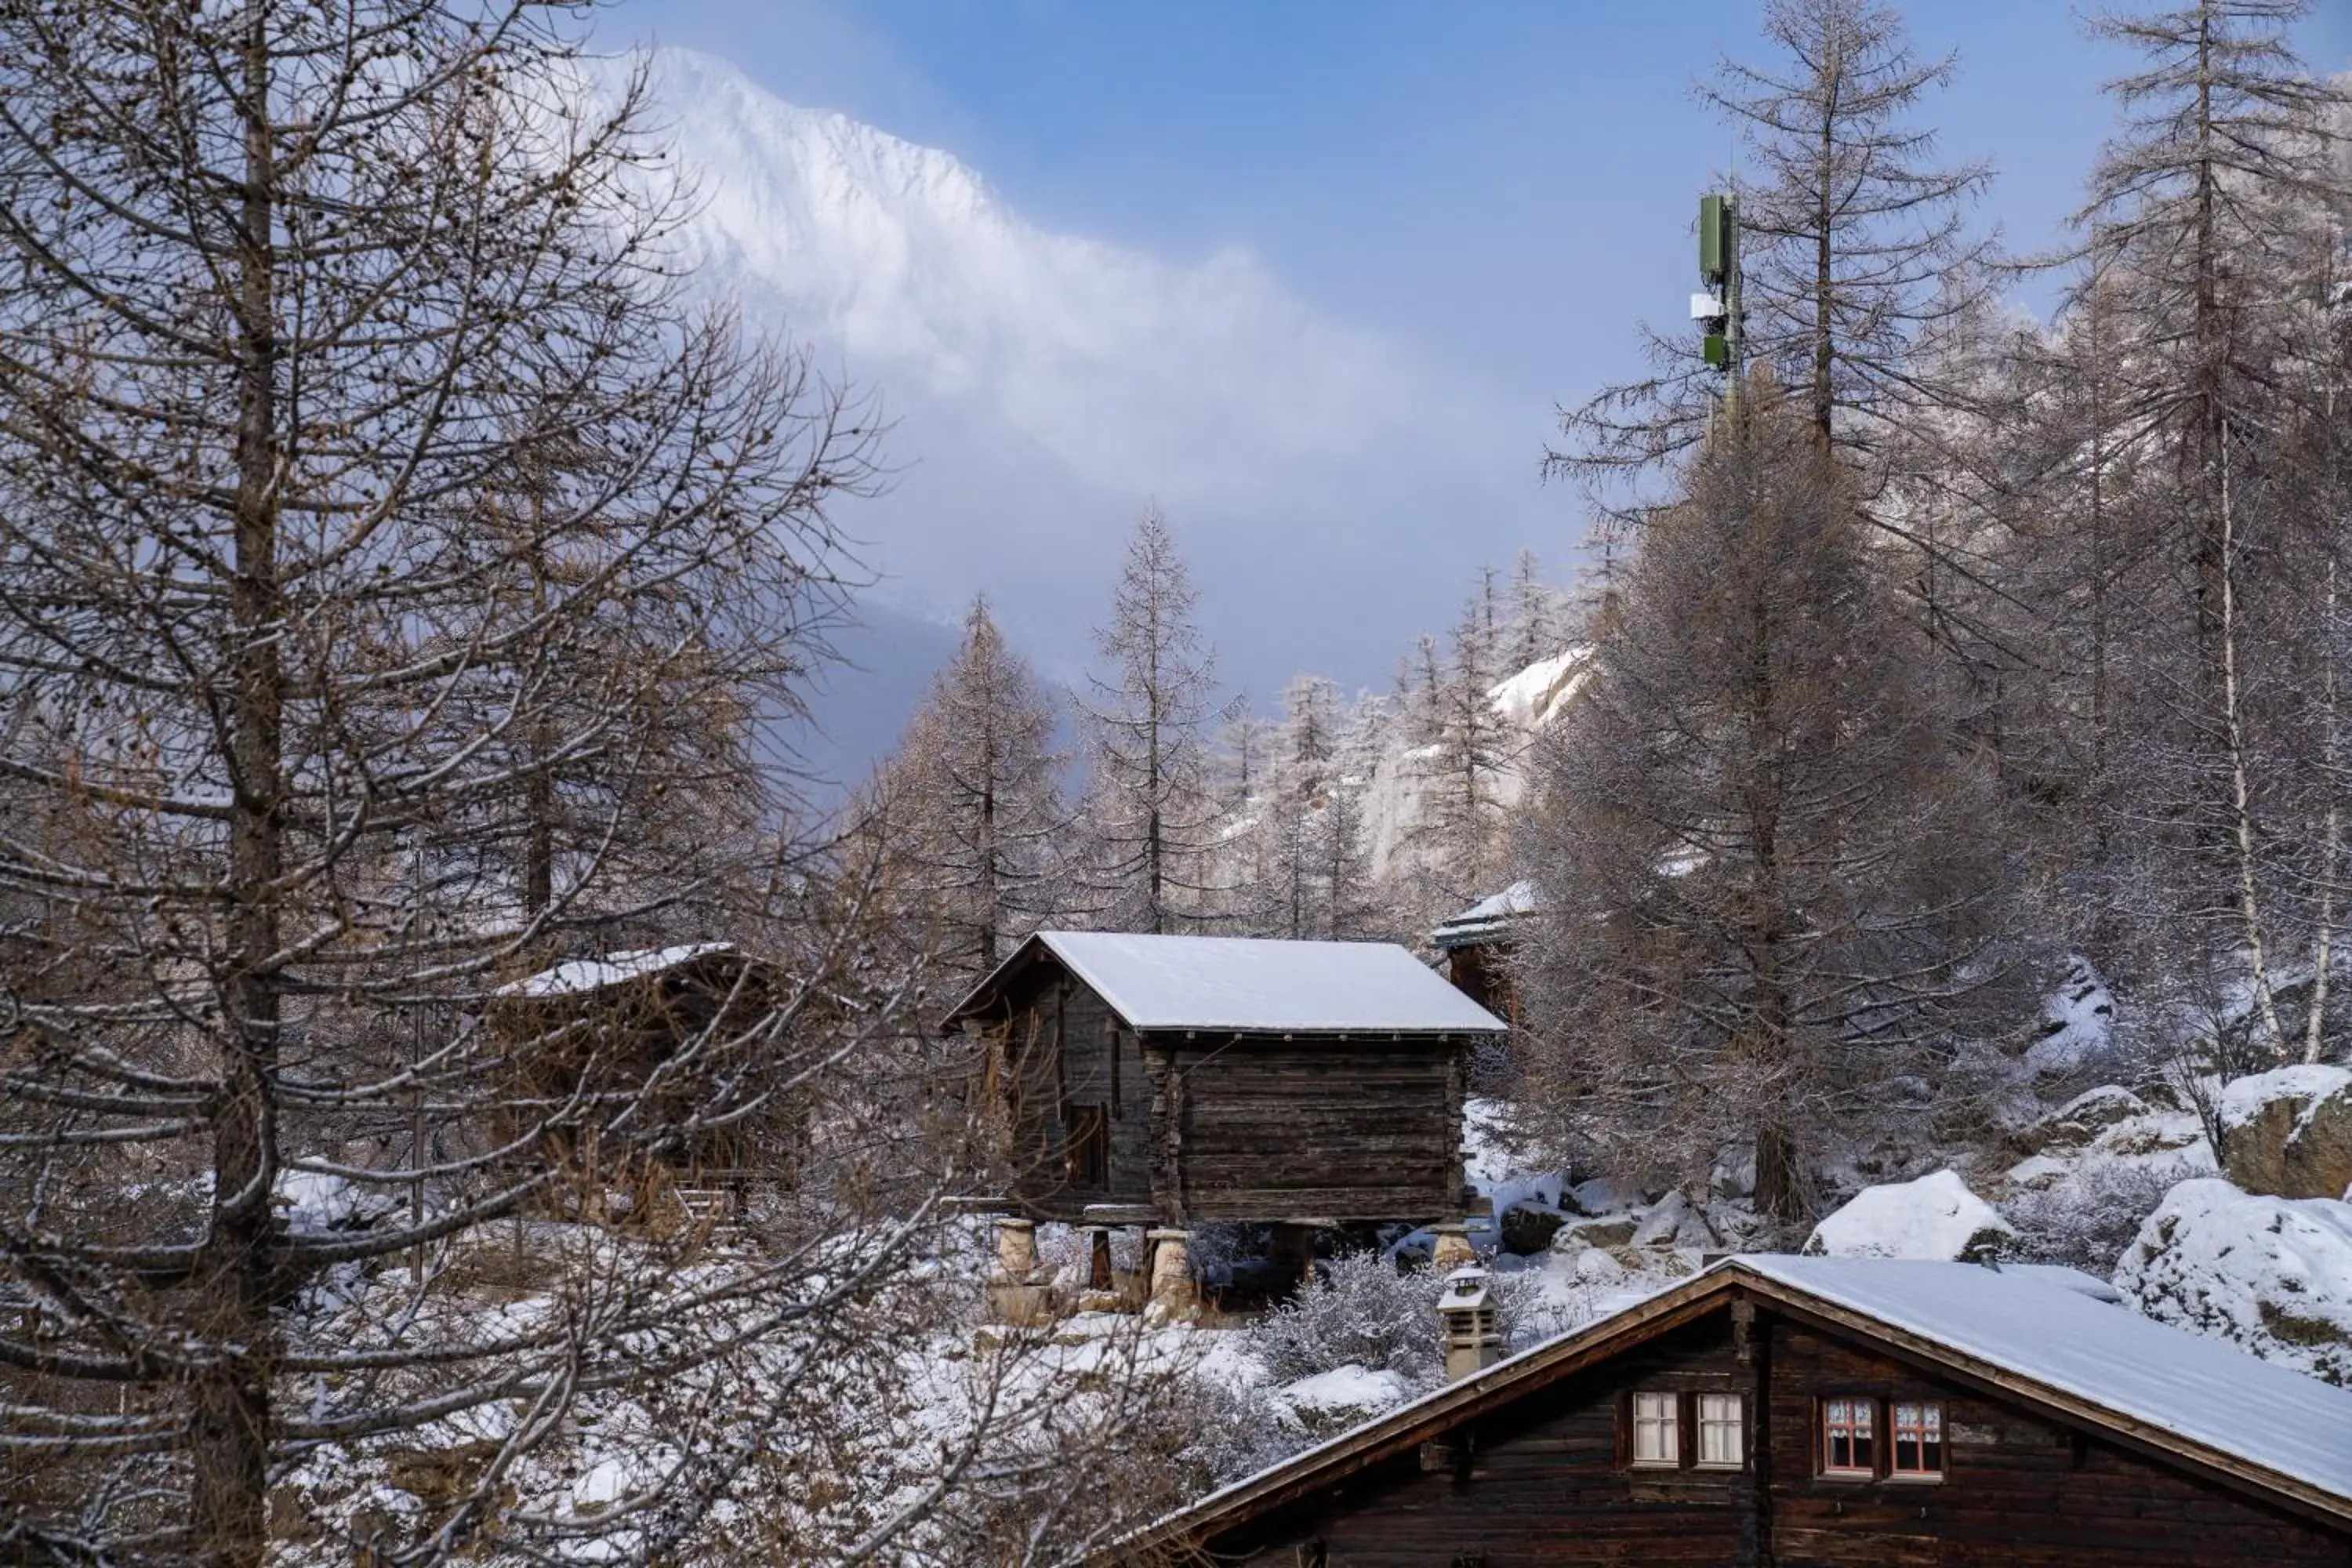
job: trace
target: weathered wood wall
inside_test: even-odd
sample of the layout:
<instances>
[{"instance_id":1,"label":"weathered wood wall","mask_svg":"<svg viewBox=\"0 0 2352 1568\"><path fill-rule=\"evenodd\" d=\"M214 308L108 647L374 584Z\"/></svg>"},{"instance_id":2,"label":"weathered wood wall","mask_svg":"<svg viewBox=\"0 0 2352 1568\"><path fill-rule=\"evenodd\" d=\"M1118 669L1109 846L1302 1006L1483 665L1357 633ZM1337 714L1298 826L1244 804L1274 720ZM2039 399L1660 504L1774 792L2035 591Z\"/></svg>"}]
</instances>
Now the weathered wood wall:
<instances>
[{"instance_id":1,"label":"weathered wood wall","mask_svg":"<svg viewBox=\"0 0 2352 1568\"><path fill-rule=\"evenodd\" d=\"M1781 1564L2009 1564L2030 1568L2099 1563L2352 1563L2352 1535L2336 1535L2255 1505L2234 1491L2001 1401L1919 1372L1864 1343L1782 1320L1771 1332L1772 1534ZM1836 1481L1818 1477L1811 1450L1813 1400L1823 1393L1941 1399L1945 1406L1948 1471L1943 1483Z\"/></svg>"},{"instance_id":2,"label":"weathered wood wall","mask_svg":"<svg viewBox=\"0 0 2352 1568\"><path fill-rule=\"evenodd\" d=\"M1147 1204L1150 1195L1149 1155L1150 1088L1136 1044L1098 995L1050 964L1041 964L1010 990L1002 1013L986 1026L1000 1032L1011 1064L1005 1084L1012 1127L1011 1186L1024 1205L1047 1217L1076 1219L1091 1204ZM1072 1183L1072 1142L1085 1107L1099 1107L1107 1121L1107 1181L1098 1186Z\"/></svg>"},{"instance_id":3,"label":"weathered wood wall","mask_svg":"<svg viewBox=\"0 0 2352 1568\"><path fill-rule=\"evenodd\" d=\"M1180 1118L1184 1220L1445 1218L1460 1213L1463 1182L1458 1045L1432 1038L1225 1037L1151 1043L1182 1082Z\"/></svg>"},{"instance_id":4,"label":"weathered wood wall","mask_svg":"<svg viewBox=\"0 0 2352 1568\"><path fill-rule=\"evenodd\" d=\"M1727 1312L1717 1312L1528 1396L1431 1448L1395 1459L1211 1542L1215 1561L1293 1568L1320 1549L1327 1568L1394 1568L1470 1560L1489 1568L1637 1563L1772 1563L1780 1568L1896 1564L1962 1568L2095 1568L2116 1564L2346 1564L2352 1562L2352 1531L2333 1529L1994 1395L1920 1371L1862 1340L1762 1313L1753 1330L1753 1354L1738 1354ZM1948 1473L1940 1482L1830 1480L1816 1475L1814 1400L1833 1393L1937 1399L1945 1404ZM1749 1400L1750 1461L1741 1472L1629 1468L1621 1437L1620 1397L1637 1388L1738 1392Z\"/></svg>"}]
</instances>

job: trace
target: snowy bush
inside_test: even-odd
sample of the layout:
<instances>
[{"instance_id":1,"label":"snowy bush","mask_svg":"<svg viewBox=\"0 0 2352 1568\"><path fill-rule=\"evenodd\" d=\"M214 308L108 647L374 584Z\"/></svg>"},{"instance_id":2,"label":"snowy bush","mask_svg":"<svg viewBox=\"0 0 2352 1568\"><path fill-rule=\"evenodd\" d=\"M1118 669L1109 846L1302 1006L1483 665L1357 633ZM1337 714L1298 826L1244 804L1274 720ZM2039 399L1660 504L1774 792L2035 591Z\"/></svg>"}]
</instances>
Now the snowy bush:
<instances>
[{"instance_id":1,"label":"snowy bush","mask_svg":"<svg viewBox=\"0 0 2352 1568\"><path fill-rule=\"evenodd\" d=\"M1411 1393L1434 1386L1442 1375L1442 1328L1435 1310L1440 1282L1427 1268L1399 1269L1377 1252L1332 1258L1296 1299L1266 1315L1250 1331L1250 1349L1275 1384L1284 1384L1350 1367L1398 1375ZM1592 1316L1591 1302L1580 1289L1563 1297L1548 1290L1540 1271L1497 1272L1490 1277L1489 1289L1507 1352L1514 1353L1580 1326Z\"/></svg>"},{"instance_id":2,"label":"snowy bush","mask_svg":"<svg viewBox=\"0 0 2352 1568\"><path fill-rule=\"evenodd\" d=\"M1205 1373L1195 1377L1189 1395L1171 1424L1181 1435L1178 1462L1201 1473L1207 1487L1225 1485L1271 1466L1308 1445L1314 1435L1274 1389L1265 1382L1223 1380Z\"/></svg>"},{"instance_id":3,"label":"snowy bush","mask_svg":"<svg viewBox=\"0 0 2352 1568\"><path fill-rule=\"evenodd\" d=\"M2019 1193L2001 1205L2001 1215L2018 1233L2011 1255L2023 1261L2067 1265L2106 1279L2150 1215L2185 1173L2179 1168L2101 1161L2084 1163L2064 1180L2041 1189Z\"/></svg>"},{"instance_id":4,"label":"snowy bush","mask_svg":"<svg viewBox=\"0 0 2352 1568\"><path fill-rule=\"evenodd\" d=\"M1489 1289L1507 1354L1515 1354L1580 1327L1592 1319L1594 1312L1591 1290L1580 1283L1571 1286L1564 1296L1548 1288L1547 1276L1538 1268L1514 1272L1496 1272L1492 1276Z\"/></svg>"},{"instance_id":5,"label":"snowy bush","mask_svg":"<svg viewBox=\"0 0 2352 1568\"><path fill-rule=\"evenodd\" d=\"M1349 1365L1397 1373L1413 1385L1434 1382L1442 1366L1439 1329L1434 1309L1438 1289L1433 1276L1424 1269L1401 1270L1377 1252L1338 1257L1322 1265L1294 1300L1265 1316L1252 1331L1252 1350L1276 1383L1286 1384Z\"/></svg>"}]
</instances>

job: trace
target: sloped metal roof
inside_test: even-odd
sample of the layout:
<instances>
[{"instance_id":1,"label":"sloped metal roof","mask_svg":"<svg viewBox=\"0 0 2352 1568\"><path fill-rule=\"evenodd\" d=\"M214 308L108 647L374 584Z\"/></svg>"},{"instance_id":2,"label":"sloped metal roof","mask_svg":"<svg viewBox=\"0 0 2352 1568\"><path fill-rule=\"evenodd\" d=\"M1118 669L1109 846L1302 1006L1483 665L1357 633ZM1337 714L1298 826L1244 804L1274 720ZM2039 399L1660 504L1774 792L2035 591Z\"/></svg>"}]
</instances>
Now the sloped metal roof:
<instances>
[{"instance_id":1,"label":"sloped metal roof","mask_svg":"<svg viewBox=\"0 0 2352 1568\"><path fill-rule=\"evenodd\" d=\"M1139 1030L1224 1030L1252 1033L1366 1034L1492 1034L1507 1026L1398 944L1046 931L1032 937L948 1015L950 1025L985 1003L1007 975L1044 948L1105 1001L1129 1026Z\"/></svg>"}]
</instances>

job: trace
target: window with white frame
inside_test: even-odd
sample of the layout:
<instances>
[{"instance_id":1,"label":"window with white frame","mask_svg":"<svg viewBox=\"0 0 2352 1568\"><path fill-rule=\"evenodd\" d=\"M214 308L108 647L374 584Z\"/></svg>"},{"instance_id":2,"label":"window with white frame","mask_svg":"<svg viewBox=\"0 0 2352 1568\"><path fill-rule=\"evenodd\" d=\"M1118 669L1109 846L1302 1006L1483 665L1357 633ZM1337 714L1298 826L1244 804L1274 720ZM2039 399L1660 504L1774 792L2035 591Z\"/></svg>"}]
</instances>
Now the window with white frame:
<instances>
[{"instance_id":1,"label":"window with white frame","mask_svg":"<svg viewBox=\"0 0 2352 1568\"><path fill-rule=\"evenodd\" d=\"M1874 1401L1865 1397L1834 1397L1822 1401L1822 1472L1830 1476L1874 1477L1876 1463Z\"/></svg>"},{"instance_id":2,"label":"window with white frame","mask_svg":"<svg viewBox=\"0 0 2352 1568\"><path fill-rule=\"evenodd\" d=\"M1892 1404L1890 1424L1892 1443L1890 1474L1896 1477L1940 1478L1944 1470L1945 1457L1942 1406L1939 1401L1896 1401Z\"/></svg>"},{"instance_id":3,"label":"window with white frame","mask_svg":"<svg viewBox=\"0 0 2352 1568\"><path fill-rule=\"evenodd\" d=\"M1743 1402L1738 1394L1704 1394L1697 1397L1697 1464L1702 1467L1737 1468L1744 1463Z\"/></svg>"},{"instance_id":4,"label":"window with white frame","mask_svg":"<svg viewBox=\"0 0 2352 1568\"><path fill-rule=\"evenodd\" d=\"M1632 1463L1641 1466L1679 1466L1680 1460L1679 1394L1674 1393L1637 1392L1632 1395Z\"/></svg>"}]
</instances>

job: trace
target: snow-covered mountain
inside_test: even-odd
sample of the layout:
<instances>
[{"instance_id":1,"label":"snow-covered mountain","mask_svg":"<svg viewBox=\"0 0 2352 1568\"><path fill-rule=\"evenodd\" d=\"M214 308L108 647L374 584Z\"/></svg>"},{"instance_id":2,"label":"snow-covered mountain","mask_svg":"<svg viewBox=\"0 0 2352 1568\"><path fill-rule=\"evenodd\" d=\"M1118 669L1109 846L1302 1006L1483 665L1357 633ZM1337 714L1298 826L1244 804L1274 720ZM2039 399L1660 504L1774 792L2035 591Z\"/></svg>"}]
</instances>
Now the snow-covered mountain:
<instances>
[{"instance_id":1,"label":"snow-covered mountain","mask_svg":"<svg viewBox=\"0 0 2352 1568\"><path fill-rule=\"evenodd\" d=\"M1431 792L1440 785L1434 773L1439 747L1396 744L1384 751L1366 784L1362 807L1374 880L1388 885L1410 875L1426 851L1421 831L1426 825ZM1533 739L1559 718L1588 681L1592 669L1591 647L1578 644L1536 662L1496 683L1488 692L1491 705L1507 728L1506 760L1492 780L1493 796L1507 810L1516 808L1526 794L1525 754Z\"/></svg>"},{"instance_id":2,"label":"snow-covered mountain","mask_svg":"<svg viewBox=\"0 0 2352 1568\"><path fill-rule=\"evenodd\" d=\"M794 331L845 352L853 366L894 392L976 402L1084 477L1129 487L1141 476L1171 501L1272 458L1336 458L1356 449L1362 428L1399 417L1411 395L1406 367L1381 340L1319 319L1244 251L1228 248L1189 268L1092 240L1045 232L1021 219L977 173L943 151L916 145L835 112L798 108L764 92L730 64L706 55L667 49L651 58L651 86L684 170L702 198L688 237L715 277L755 304L780 307Z\"/></svg>"},{"instance_id":3,"label":"snow-covered mountain","mask_svg":"<svg viewBox=\"0 0 2352 1568\"><path fill-rule=\"evenodd\" d=\"M1243 247L1179 262L1030 224L964 162L835 113L782 102L720 58L671 48L645 59L654 111L676 175L693 192L693 213L675 239L698 286L740 300L748 324L814 347L822 366L876 394L894 425L886 455L899 469L888 496L846 513L899 608L947 620L980 590L1051 674L1068 675L1087 657L1085 627L1100 614L1124 531L1147 500L1164 502L1203 588L1202 617L1234 683L1268 692L1297 668L1330 668L1350 682L1381 678L1402 631L1439 619L1466 541L1501 559L1539 505L1526 437L1393 341L1321 314ZM601 89L608 94L629 62L614 61Z\"/></svg>"}]
</instances>

